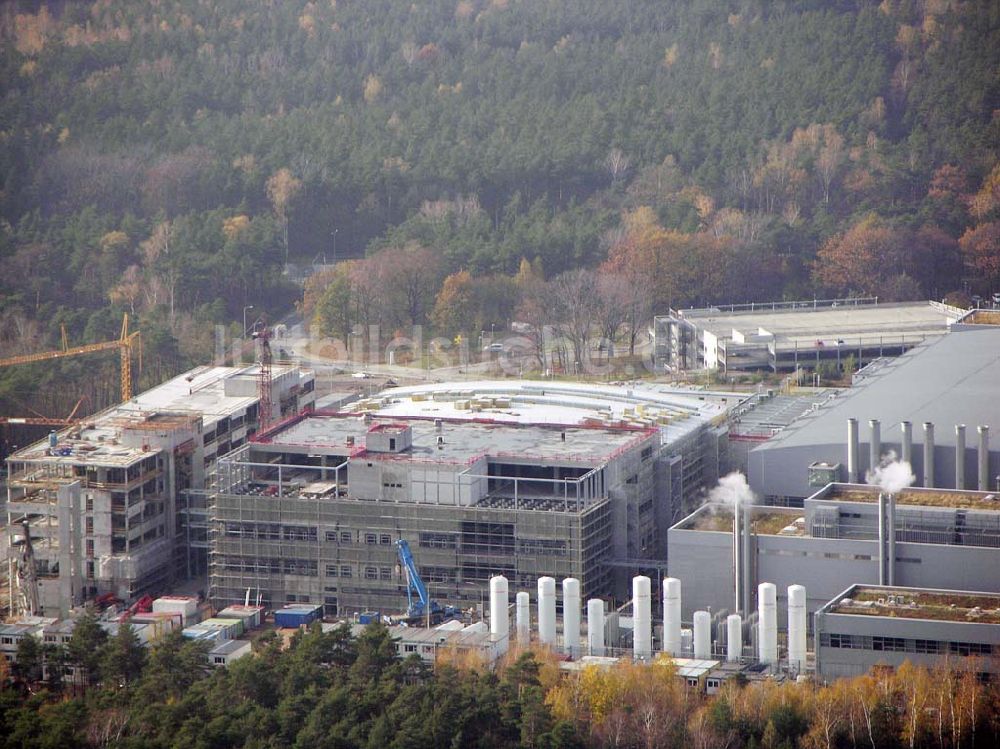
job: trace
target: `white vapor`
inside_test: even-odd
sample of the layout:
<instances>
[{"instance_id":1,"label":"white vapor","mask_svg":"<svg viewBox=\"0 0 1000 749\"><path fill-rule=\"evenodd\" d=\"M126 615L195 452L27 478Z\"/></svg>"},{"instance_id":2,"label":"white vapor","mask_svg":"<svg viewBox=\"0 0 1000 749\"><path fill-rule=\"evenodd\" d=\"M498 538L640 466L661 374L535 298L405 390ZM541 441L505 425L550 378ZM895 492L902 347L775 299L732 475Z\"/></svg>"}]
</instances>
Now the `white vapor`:
<instances>
[{"instance_id":1,"label":"white vapor","mask_svg":"<svg viewBox=\"0 0 1000 749\"><path fill-rule=\"evenodd\" d=\"M735 507L741 504L751 504L754 498L754 494L749 487L745 476L738 472L733 472L719 479L718 486L709 491L709 498L711 502L729 505Z\"/></svg>"},{"instance_id":2,"label":"white vapor","mask_svg":"<svg viewBox=\"0 0 1000 749\"><path fill-rule=\"evenodd\" d=\"M882 459L878 467L866 473L866 482L870 485L874 485L889 493L897 493L913 484L916 478L912 471L910 463L897 460L895 452L890 450Z\"/></svg>"}]
</instances>

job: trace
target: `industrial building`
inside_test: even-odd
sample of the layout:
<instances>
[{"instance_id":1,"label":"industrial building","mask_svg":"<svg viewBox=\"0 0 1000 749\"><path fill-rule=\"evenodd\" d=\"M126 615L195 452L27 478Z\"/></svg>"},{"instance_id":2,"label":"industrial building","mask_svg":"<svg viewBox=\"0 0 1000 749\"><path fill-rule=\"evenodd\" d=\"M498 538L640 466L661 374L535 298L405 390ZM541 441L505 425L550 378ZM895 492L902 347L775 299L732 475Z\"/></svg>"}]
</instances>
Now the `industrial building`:
<instances>
[{"instance_id":1,"label":"industrial building","mask_svg":"<svg viewBox=\"0 0 1000 749\"><path fill-rule=\"evenodd\" d=\"M254 440L220 459L209 500L212 525L209 595L217 605L244 600L247 592L271 608L289 602L322 603L330 617L364 611L399 612L407 589L406 573L397 562L397 540L406 540L433 598L466 607L482 603L482 590L490 576L504 574L516 585L528 585L542 574L578 578L586 596L626 596L628 571L663 566L667 527L695 507L704 488L714 483L725 463L727 416L742 397L636 386L606 386L571 383L491 381L393 389L350 405L350 411L301 414L257 435Z\"/></svg>"},{"instance_id":2,"label":"industrial building","mask_svg":"<svg viewBox=\"0 0 1000 749\"><path fill-rule=\"evenodd\" d=\"M874 486L831 484L806 500L802 509L767 506L742 506L737 514L740 522L735 529L732 505L707 504L669 530L670 574L683 579L698 580L698 586L690 586L684 600L684 617L698 609L751 611L756 608L751 596L758 582L772 581L783 591L788 584L803 584L809 592L807 611L815 612L850 584L877 584L959 590L974 589L1000 593L1000 493L908 488L892 496Z\"/></svg>"},{"instance_id":3,"label":"industrial building","mask_svg":"<svg viewBox=\"0 0 1000 749\"><path fill-rule=\"evenodd\" d=\"M1000 326L965 326L895 359L889 360L854 387L827 401L752 450L748 457L748 479L752 488L768 503L796 504L830 481L859 481L890 452L911 464L918 485L943 488L997 490L1000 479L1000 441L990 445L990 428L1000 424Z\"/></svg>"},{"instance_id":4,"label":"industrial building","mask_svg":"<svg viewBox=\"0 0 1000 749\"><path fill-rule=\"evenodd\" d=\"M857 368L877 358L898 355L946 333L949 325L965 311L934 302L886 304L875 298L745 304L672 311L653 320L654 366L656 372L705 368L725 373L755 371L785 372L815 368L825 361L841 367L850 357Z\"/></svg>"},{"instance_id":5,"label":"industrial building","mask_svg":"<svg viewBox=\"0 0 1000 749\"><path fill-rule=\"evenodd\" d=\"M945 664L952 669L974 670L978 674L996 676L1000 671L1000 661L995 656L1000 654L1000 596L988 593L924 588L853 585L818 610L815 615L816 677L824 682L835 678L858 676L879 665L897 667L906 661L929 667Z\"/></svg>"},{"instance_id":6,"label":"industrial building","mask_svg":"<svg viewBox=\"0 0 1000 749\"><path fill-rule=\"evenodd\" d=\"M217 457L245 443L260 424L259 392L262 378L259 366L245 367L199 367L11 455L7 461L9 470L6 532L11 556L7 560L12 612L66 616L70 609L88 598L108 593L127 601L144 592L163 590L175 579L205 570L207 518L203 495L198 494ZM310 405L315 398L312 374L294 367L276 366L270 369L271 421Z\"/></svg>"}]
</instances>

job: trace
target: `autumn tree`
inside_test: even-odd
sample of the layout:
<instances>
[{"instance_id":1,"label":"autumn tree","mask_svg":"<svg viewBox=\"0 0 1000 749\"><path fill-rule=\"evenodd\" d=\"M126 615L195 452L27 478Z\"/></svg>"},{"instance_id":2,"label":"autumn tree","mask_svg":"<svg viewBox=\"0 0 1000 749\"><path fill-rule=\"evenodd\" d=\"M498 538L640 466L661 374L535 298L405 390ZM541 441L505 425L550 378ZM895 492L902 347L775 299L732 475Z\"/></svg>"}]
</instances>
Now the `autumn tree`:
<instances>
[{"instance_id":1,"label":"autumn tree","mask_svg":"<svg viewBox=\"0 0 1000 749\"><path fill-rule=\"evenodd\" d=\"M816 282L839 293L874 295L879 294L886 280L905 271L901 264L904 248L903 235L873 214L869 214L845 232L831 237L819 251L814 266L813 275Z\"/></svg>"},{"instance_id":2,"label":"autumn tree","mask_svg":"<svg viewBox=\"0 0 1000 749\"><path fill-rule=\"evenodd\" d=\"M285 262L288 262L289 249L288 226L291 204L302 188L302 182L294 176L289 169L283 167L276 172L267 180L266 191L282 230L282 237L285 253Z\"/></svg>"}]
</instances>

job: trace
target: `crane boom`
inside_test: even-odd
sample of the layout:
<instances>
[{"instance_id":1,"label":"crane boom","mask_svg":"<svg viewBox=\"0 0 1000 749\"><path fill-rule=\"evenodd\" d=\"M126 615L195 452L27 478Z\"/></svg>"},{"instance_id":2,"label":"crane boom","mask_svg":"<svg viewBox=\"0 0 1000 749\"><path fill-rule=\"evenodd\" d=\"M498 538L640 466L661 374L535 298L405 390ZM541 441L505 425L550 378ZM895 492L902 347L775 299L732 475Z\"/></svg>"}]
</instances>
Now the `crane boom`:
<instances>
[{"instance_id":1,"label":"crane boom","mask_svg":"<svg viewBox=\"0 0 1000 749\"><path fill-rule=\"evenodd\" d=\"M120 336L117 340L94 343L71 347L67 347L65 335L63 335L63 348L58 350L22 355L0 359L0 367L32 363L116 349L120 350L121 366L121 397L123 401L130 400L133 393L132 384L131 361L132 347L141 342L140 331L129 332L129 316L124 314Z\"/></svg>"},{"instance_id":2,"label":"crane boom","mask_svg":"<svg viewBox=\"0 0 1000 749\"><path fill-rule=\"evenodd\" d=\"M406 571L407 581L408 612L411 616L416 615L426 610L430 603L427 589L418 572L408 542L404 539L399 539L396 543L400 562ZM415 591L419 604L414 604L413 597Z\"/></svg>"}]
</instances>

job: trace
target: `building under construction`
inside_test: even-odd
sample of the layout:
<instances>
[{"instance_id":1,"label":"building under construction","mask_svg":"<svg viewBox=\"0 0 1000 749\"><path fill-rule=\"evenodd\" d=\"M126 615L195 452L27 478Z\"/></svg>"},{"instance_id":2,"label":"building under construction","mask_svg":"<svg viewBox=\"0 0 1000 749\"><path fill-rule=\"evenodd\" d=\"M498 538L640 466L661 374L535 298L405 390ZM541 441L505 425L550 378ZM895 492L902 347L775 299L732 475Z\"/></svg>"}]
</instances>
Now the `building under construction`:
<instances>
[{"instance_id":1,"label":"building under construction","mask_svg":"<svg viewBox=\"0 0 1000 749\"><path fill-rule=\"evenodd\" d=\"M468 605L481 602L481 593L491 575L504 574L516 585L528 585L541 575L579 578L583 596L625 596L629 570L661 567L666 555L666 528L697 502L698 492L715 481L725 457L727 413L741 398L656 389L522 381L467 383L395 389L352 405L352 412L302 414L257 435L255 439L219 460L209 500L211 521L210 596L217 605L253 598L270 607L287 602L323 603L327 616L370 610L394 613L402 608L408 580L397 562L396 542L402 538L412 548L422 576L436 600Z\"/></svg>"},{"instance_id":2,"label":"building under construction","mask_svg":"<svg viewBox=\"0 0 1000 749\"><path fill-rule=\"evenodd\" d=\"M12 612L63 616L87 598L108 593L128 601L143 592L163 590L171 581L204 570L207 551L205 506L200 492L216 457L244 444L260 424L261 367L199 367L9 456L7 512L9 603ZM314 402L313 375L293 367L270 367L271 420L298 411Z\"/></svg>"}]
</instances>

